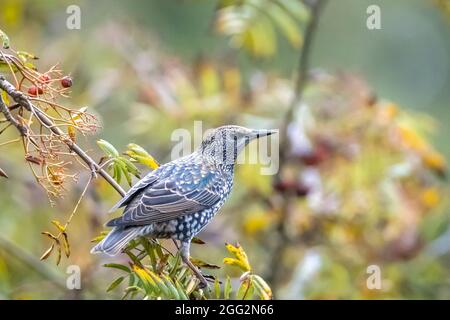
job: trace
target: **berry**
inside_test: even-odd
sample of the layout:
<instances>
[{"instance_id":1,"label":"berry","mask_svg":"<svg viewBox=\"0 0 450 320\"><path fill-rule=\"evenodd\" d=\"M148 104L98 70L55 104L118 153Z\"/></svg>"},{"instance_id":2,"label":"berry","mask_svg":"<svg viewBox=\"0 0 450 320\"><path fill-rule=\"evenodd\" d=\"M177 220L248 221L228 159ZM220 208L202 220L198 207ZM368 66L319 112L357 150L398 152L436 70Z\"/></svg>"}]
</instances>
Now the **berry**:
<instances>
[{"instance_id":1,"label":"berry","mask_svg":"<svg viewBox=\"0 0 450 320\"><path fill-rule=\"evenodd\" d=\"M47 74L42 74L39 78L40 82L44 83L48 83L51 79L51 77Z\"/></svg>"},{"instance_id":2,"label":"berry","mask_svg":"<svg viewBox=\"0 0 450 320\"><path fill-rule=\"evenodd\" d=\"M295 180L281 180L283 181L279 181L275 182L273 186L275 190L276 190L281 193L291 193L295 194L300 197L306 196L309 192L310 191L308 187L302 183L294 181Z\"/></svg>"},{"instance_id":3,"label":"berry","mask_svg":"<svg viewBox=\"0 0 450 320\"><path fill-rule=\"evenodd\" d=\"M34 85L32 85L28 90L28 94L33 96L37 96L39 93L39 95L43 94L43 89L40 87L38 87Z\"/></svg>"},{"instance_id":4,"label":"berry","mask_svg":"<svg viewBox=\"0 0 450 320\"><path fill-rule=\"evenodd\" d=\"M316 166L320 164L327 159L330 155L330 147L323 143L319 143L314 149L307 153L303 154L299 157L303 164L307 166Z\"/></svg>"},{"instance_id":5,"label":"berry","mask_svg":"<svg viewBox=\"0 0 450 320\"><path fill-rule=\"evenodd\" d=\"M73 83L72 78L67 76L61 79L61 83L62 87L67 88L71 87Z\"/></svg>"}]
</instances>

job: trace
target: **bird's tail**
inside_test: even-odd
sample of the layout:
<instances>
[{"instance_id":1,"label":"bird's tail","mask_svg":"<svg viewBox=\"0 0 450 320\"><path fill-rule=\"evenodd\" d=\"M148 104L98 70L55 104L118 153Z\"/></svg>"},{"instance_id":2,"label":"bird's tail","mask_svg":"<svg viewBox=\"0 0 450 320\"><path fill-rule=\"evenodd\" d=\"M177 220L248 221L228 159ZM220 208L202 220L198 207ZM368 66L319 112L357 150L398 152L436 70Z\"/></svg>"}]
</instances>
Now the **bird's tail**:
<instances>
[{"instance_id":1,"label":"bird's tail","mask_svg":"<svg viewBox=\"0 0 450 320\"><path fill-rule=\"evenodd\" d=\"M139 236L142 228L140 227L126 227L128 228L120 227L114 227L109 233L106 237L93 248L92 247L91 253L105 253L111 256L118 254L130 241Z\"/></svg>"}]
</instances>

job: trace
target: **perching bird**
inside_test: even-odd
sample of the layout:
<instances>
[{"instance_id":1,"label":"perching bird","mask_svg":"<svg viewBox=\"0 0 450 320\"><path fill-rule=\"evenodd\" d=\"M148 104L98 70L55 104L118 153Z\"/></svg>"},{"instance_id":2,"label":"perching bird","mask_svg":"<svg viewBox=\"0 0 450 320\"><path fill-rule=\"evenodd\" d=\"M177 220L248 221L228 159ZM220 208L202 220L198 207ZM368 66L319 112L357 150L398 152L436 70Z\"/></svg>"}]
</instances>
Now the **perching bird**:
<instances>
[{"instance_id":1,"label":"perching bird","mask_svg":"<svg viewBox=\"0 0 450 320\"><path fill-rule=\"evenodd\" d=\"M198 234L210 221L222 206L230 193L233 184L234 170L237 156L251 140L270 135L276 131L269 130L253 130L238 126L231 125L217 128L205 137L198 149L191 154L163 165L151 172L131 188L127 193L109 212L125 206L123 214L118 218L110 220L106 225L114 228L105 238L92 249L92 253L102 252L111 255L116 255L132 240L140 236L152 238L169 238L180 241L180 252L182 259L194 272L204 286L208 285L206 280L189 259L190 255L189 251L192 238Z\"/></svg>"}]
</instances>

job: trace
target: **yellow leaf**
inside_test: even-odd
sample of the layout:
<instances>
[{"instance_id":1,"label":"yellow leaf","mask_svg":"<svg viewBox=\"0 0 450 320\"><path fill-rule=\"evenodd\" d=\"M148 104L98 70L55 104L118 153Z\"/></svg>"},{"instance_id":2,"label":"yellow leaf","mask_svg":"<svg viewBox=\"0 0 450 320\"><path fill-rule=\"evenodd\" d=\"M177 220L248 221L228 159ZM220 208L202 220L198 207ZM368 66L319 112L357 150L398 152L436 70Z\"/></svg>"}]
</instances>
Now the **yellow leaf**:
<instances>
[{"instance_id":1,"label":"yellow leaf","mask_svg":"<svg viewBox=\"0 0 450 320\"><path fill-rule=\"evenodd\" d=\"M200 72L199 77L201 92L204 96L208 96L214 94L215 94L219 91L220 85L220 80L217 72L213 67L212 65L207 63L203 63L200 68Z\"/></svg>"},{"instance_id":2,"label":"yellow leaf","mask_svg":"<svg viewBox=\"0 0 450 320\"><path fill-rule=\"evenodd\" d=\"M239 94L241 86L241 77L239 69L235 68L229 68L224 71L223 77L224 89L230 96L237 97L239 96Z\"/></svg>"},{"instance_id":3,"label":"yellow leaf","mask_svg":"<svg viewBox=\"0 0 450 320\"><path fill-rule=\"evenodd\" d=\"M226 244L226 247L229 252L234 255L236 259L230 258L226 258L222 261L226 264L239 266L237 267L241 268L244 271L250 271L251 269L247 256L245 252L242 247L238 244L235 246L231 244Z\"/></svg>"},{"instance_id":4,"label":"yellow leaf","mask_svg":"<svg viewBox=\"0 0 450 320\"><path fill-rule=\"evenodd\" d=\"M264 211L258 210L260 211L255 211L248 214L244 217L243 227L246 234L250 235L254 235L260 232L265 230L271 225L273 220L269 213Z\"/></svg>"},{"instance_id":5,"label":"yellow leaf","mask_svg":"<svg viewBox=\"0 0 450 320\"><path fill-rule=\"evenodd\" d=\"M439 190L435 187L431 187L426 189L421 193L421 201L424 206L430 209L435 207L439 204L441 199Z\"/></svg>"},{"instance_id":6,"label":"yellow leaf","mask_svg":"<svg viewBox=\"0 0 450 320\"><path fill-rule=\"evenodd\" d=\"M51 223L57 227L59 231L64 232L65 232L65 228L60 222L56 220L52 220Z\"/></svg>"},{"instance_id":7,"label":"yellow leaf","mask_svg":"<svg viewBox=\"0 0 450 320\"><path fill-rule=\"evenodd\" d=\"M157 284L155 282L152 278L147 272L146 270L142 268L135 264L132 265L132 270L138 275L141 280L148 282L154 286Z\"/></svg>"},{"instance_id":8,"label":"yellow leaf","mask_svg":"<svg viewBox=\"0 0 450 320\"><path fill-rule=\"evenodd\" d=\"M76 130L74 126L69 125L67 128L67 130L69 137L72 142L76 142Z\"/></svg>"},{"instance_id":9,"label":"yellow leaf","mask_svg":"<svg viewBox=\"0 0 450 320\"><path fill-rule=\"evenodd\" d=\"M136 144L132 143L127 145L128 149L125 153L131 158L142 164L146 165L152 169L156 169L159 167L159 163L143 148Z\"/></svg>"},{"instance_id":10,"label":"yellow leaf","mask_svg":"<svg viewBox=\"0 0 450 320\"><path fill-rule=\"evenodd\" d=\"M405 146L410 148L417 152L422 152L428 148L428 146L424 139L417 134L416 131L405 125L399 125L398 129L401 141Z\"/></svg>"},{"instance_id":11,"label":"yellow leaf","mask_svg":"<svg viewBox=\"0 0 450 320\"><path fill-rule=\"evenodd\" d=\"M428 151L423 153L422 158L425 165L433 170L435 170L441 173L443 173L446 169L446 163L444 157L439 153L435 151Z\"/></svg>"},{"instance_id":12,"label":"yellow leaf","mask_svg":"<svg viewBox=\"0 0 450 320\"><path fill-rule=\"evenodd\" d=\"M4 103L8 106L10 102L9 99L8 95L7 95L6 91L2 90L1 91L1 98L2 98Z\"/></svg>"}]
</instances>

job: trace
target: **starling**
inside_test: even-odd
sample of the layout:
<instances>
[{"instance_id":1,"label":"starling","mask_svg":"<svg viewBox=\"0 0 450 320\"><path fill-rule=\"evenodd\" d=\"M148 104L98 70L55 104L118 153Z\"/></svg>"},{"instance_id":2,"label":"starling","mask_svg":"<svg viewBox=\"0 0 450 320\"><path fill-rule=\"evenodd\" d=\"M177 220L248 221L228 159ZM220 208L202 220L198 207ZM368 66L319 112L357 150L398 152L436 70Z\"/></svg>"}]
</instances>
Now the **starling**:
<instances>
[{"instance_id":1,"label":"starling","mask_svg":"<svg viewBox=\"0 0 450 320\"><path fill-rule=\"evenodd\" d=\"M231 125L220 127L211 131L204 139L198 149L189 155L165 164L150 173L134 185L127 193L109 212L125 206L122 216L109 221L105 226L114 227L109 234L92 249L92 253L102 252L111 255L116 255L132 240L140 236L151 238L169 238L180 242L179 250L182 259L193 271L199 279L203 287L207 285L206 280L190 260L190 245L192 238L198 234L211 220L223 205L232 189L235 163L238 155L250 141L276 132L272 130L253 130L238 126Z\"/></svg>"}]
</instances>

